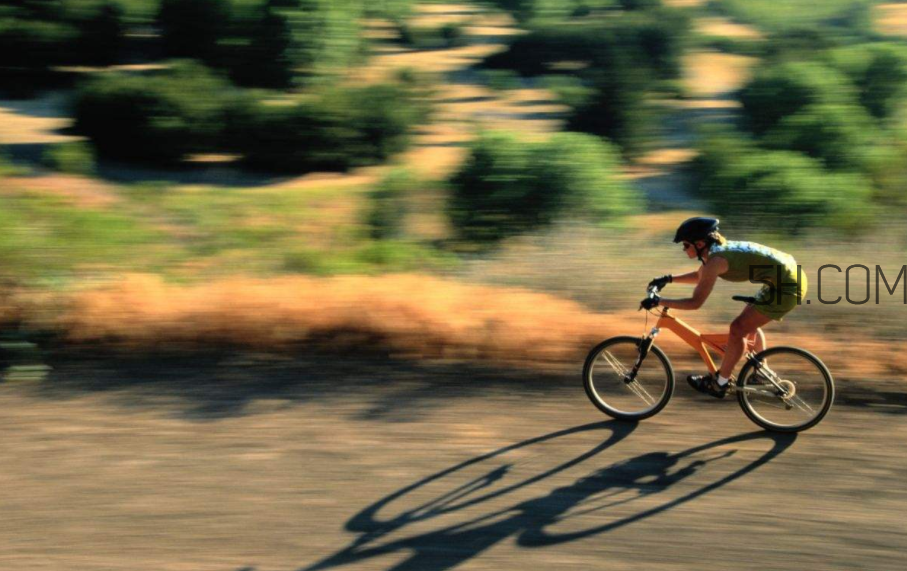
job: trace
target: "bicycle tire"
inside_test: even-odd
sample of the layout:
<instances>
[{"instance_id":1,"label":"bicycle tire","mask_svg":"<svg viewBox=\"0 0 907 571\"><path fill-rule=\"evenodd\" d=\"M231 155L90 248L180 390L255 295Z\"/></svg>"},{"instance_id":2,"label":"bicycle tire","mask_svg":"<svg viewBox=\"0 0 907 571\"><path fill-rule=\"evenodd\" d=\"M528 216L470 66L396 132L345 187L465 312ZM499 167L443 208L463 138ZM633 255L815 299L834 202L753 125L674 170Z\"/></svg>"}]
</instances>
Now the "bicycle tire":
<instances>
[{"instance_id":1,"label":"bicycle tire","mask_svg":"<svg viewBox=\"0 0 907 571\"><path fill-rule=\"evenodd\" d=\"M780 346L764 350L755 356L755 360L761 361L767 359L774 363L778 361L780 355L797 356L814 366L819 375L820 384L824 390L822 403L813 416L802 422L790 424L782 424L769 419L755 409L753 400L746 389L754 371L754 360L748 360L742 369L738 378L738 388L737 392L738 402L746 416L757 425L769 431L790 433L803 431L815 426L827 415L834 401L835 393L833 378L831 373L821 360L813 354L805 350L794 347ZM768 365L774 369L775 364ZM786 409L791 411L794 407Z\"/></svg>"},{"instance_id":2,"label":"bicycle tire","mask_svg":"<svg viewBox=\"0 0 907 571\"><path fill-rule=\"evenodd\" d=\"M612 371L611 379L600 376L601 384L596 381L594 371L599 358L608 348L621 346L621 350L629 356L633 356L633 350L637 356L642 338L627 336L618 336L606 340L600 343L590 351L584 363L583 374L584 388L589 399L598 409L613 418L625 421L639 421L655 415L665 407L672 397L675 386L674 371L669 359L661 349L652 344L644 363L659 363L664 376L663 380L658 377L658 369L652 369L653 381L651 386L656 387L663 383L659 397L654 399L648 392L644 393L652 398L648 405L640 410L625 410L617 406L611 397L603 398L604 389L620 390L620 382L629 387L617 373ZM640 394L627 388L627 392L632 392L638 396ZM631 368L635 361L635 357L632 362L627 363ZM648 371L645 378L649 378Z\"/></svg>"}]
</instances>

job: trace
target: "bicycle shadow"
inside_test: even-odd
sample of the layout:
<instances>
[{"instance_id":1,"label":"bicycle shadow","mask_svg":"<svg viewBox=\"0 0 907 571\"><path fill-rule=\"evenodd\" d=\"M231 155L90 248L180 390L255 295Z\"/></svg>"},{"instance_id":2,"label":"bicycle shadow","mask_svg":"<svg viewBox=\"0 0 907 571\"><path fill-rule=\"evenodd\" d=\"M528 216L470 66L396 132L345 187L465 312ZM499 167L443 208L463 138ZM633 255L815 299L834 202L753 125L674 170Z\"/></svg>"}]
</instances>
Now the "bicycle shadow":
<instances>
[{"instance_id":1,"label":"bicycle shadow","mask_svg":"<svg viewBox=\"0 0 907 571\"><path fill-rule=\"evenodd\" d=\"M450 569L477 556L511 536L519 546L531 548L555 545L610 531L650 517L693 500L740 478L772 460L793 444L797 435L778 435L759 431L717 440L676 453L660 452L646 453L595 471L571 484L552 489L546 494L430 531L376 545L382 538L407 526L485 502L542 480L587 460L627 437L636 427L613 421L575 427L518 443L475 458L439 472L402 489L365 508L348 521L345 529L362 534L344 549L298 571L314 571L354 564L380 556L402 552L410 554L403 561L390 567L389 571L441 571ZM390 519L380 520L377 514L385 507L420 488L444 478L469 466L533 444L595 429L609 429L612 433L605 441L586 452L542 473L494 491L485 490L506 477L510 465L500 466ZM772 447L756 459L726 476L679 497L619 519L578 531L560 533L550 530L566 521L659 494L695 474L706 465L732 456L737 450L723 452L706 459L690 459L715 448L763 438L772 442Z\"/></svg>"}]
</instances>

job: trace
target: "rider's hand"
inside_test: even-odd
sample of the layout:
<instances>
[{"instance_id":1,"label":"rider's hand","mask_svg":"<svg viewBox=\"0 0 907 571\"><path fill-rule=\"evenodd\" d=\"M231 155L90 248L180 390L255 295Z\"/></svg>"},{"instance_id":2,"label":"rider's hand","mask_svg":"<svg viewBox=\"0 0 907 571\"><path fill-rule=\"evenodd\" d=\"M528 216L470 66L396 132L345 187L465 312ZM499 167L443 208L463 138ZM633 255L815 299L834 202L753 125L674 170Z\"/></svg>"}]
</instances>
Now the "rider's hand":
<instances>
[{"instance_id":1,"label":"rider's hand","mask_svg":"<svg viewBox=\"0 0 907 571\"><path fill-rule=\"evenodd\" d=\"M664 288L667 284L672 283L673 279L671 274L656 278L649 282L648 287L656 287L660 290Z\"/></svg>"},{"instance_id":2,"label":"rider's hand","mask_svg":"<svg viewBox=\"0 0 907 571\"><path fill-rule=\"evenodd\" d=\"M659 305L660 301L660 297L656 295L653 295L642 300L640 304L640 308L643 309L650 310L655 307Z\"/></svg>"}]
</instances>

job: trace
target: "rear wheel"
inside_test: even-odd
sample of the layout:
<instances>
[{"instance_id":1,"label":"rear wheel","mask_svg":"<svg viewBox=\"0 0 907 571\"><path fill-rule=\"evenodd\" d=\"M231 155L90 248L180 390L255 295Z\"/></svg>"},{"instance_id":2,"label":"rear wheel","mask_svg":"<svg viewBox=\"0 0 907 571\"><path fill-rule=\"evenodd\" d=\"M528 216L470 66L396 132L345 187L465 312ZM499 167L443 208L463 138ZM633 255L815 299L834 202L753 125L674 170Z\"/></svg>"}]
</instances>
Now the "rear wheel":
<instances>
[{"instance_id":1,"label":"rear wheel","mask_svg":"<svg viewBox=\"0 0 907 571\"><path fill-rule=\"evenodd\" d=\"M631 381L629 375L639 358L642 339L634 337L624 336L609 339L601 343L590 352L586 360L583 371L584 387L589 398L598 409L616 419L632 421L641 420L655 415L665 407L672 396L675 384L673 369L666 355L658 347L651 345L636 375Z\"/></svg>"},{"instance_id":2,"label":"rear wheel","mask_svg":"<svg viewBox=\"0 0 907 571\"><path fill-rule=\"evenodd\" d=\"M820 422L831 408L834 398L834 386L831 374L825 365L815 356L807 351L792 347L774 347L761 352L747 362L742 369L737 382L738 401L745 414L758 425L768 430L782 432L797 432L811 428Z\"/></svg>"}]
</instances>

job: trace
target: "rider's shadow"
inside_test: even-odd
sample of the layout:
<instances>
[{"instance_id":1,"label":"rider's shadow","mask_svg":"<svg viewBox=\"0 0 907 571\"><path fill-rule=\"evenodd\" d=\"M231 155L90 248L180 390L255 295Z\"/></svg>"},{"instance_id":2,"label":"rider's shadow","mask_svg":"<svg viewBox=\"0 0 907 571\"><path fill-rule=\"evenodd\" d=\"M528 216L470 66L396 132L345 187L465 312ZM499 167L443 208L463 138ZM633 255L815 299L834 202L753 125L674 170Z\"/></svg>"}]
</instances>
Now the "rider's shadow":
<instances>
[{"instance_id":1,"label":"rider's shadow","mask_svg":"<svg viewBox=\"0 0 907 571\"><path fill-rule=\"evenodd\" d=\"M598 470L568 485L553 489L545 495L435 530L376 545L379 539L416 521L423 521L502 494L489 493L470 499L507 475L508 466L499 467L428 502L394 520L376 523L368 530L363 528L362 513L374 517L376 506L386 505L387 498L365 510L351 520L364 533L348 547L302 570L311 571L353 564L379 556L404 552L409 557L388 569L392 571L441 571L455 567L511 537L522 547L541 547L570 541L611 530L651 516L696 498L744 475L771 460L794 442L795 435L780 436L758 432L712 442L677 453L657 452L644 454ZM693 475L708 464L720 461L734 454L733 450L694 460L690 456L705 453L710 449L758 438L770 439L774 446L760 457L725 477L705 486L697 487L685 495L616 520L607 516L607 509L661 493ZM609 520L608 522L578 531L559 533L551 531L564 522L587 515L583 521ZM518 486L511 486L504 491L511 491ZM389 498L400 498L399 492Z\"/></svg>"}]
</instances>

